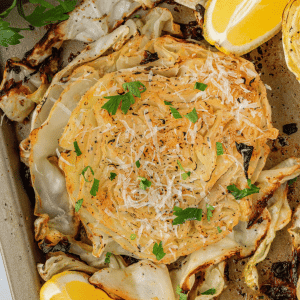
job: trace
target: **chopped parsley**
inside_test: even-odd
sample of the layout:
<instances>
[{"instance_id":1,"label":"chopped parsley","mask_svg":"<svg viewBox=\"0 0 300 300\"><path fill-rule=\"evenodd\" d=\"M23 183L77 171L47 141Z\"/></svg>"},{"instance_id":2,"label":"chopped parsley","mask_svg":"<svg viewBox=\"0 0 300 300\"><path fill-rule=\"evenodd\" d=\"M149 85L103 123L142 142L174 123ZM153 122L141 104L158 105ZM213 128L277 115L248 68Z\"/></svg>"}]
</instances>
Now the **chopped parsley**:
<instances>
[{"instance_id":1,"label":"chopped parsley","mask_svg":"<svg viewBox=\"0 0 300 300\"><path fill-rule=\"evenodd\" d=\"M49 83L51 83L53 78L52 77L51 75L47 74L47 78Z\"/></svg>"},{"instance_id":2,"label":"chopped parsley","mask_svg":"<svg viewBox=\"0 0 300 300\"><path fill-rule=\"evenodd\" d=\"M220 234L222 231L218 225L217 228L217 229Z\"/></svg>"},{"instance_id":3,"label":"chopped parsley","mask_svg":"<svg viewBox=\"0 0 300 300\"><path fill-rule=\"evenodd\" d=\"M158 261L162 259L166 254L163 249L162 243L161 241L158 245L157 243L154 244L152 253L156 256L156 258Z\"/></svg>"},{"instance_id":4,"label":"chopped parsley","mask_svg":"<svg viewBox=\"0 0 300 300\"><path fill-rule=\"evenodd\" d=\"M144 84L139 81L135 81L131 82L127 82L122 85L124 91L128 90L128 92L124 94L121 95L107 96L103 98L108 99L110 100L101 107L109 112L111 115L115 115L119 106L122 100L121 109L124 114L128 114L127 113L131 105L135 103L134 95L135 96L141 99L141 93L145 92L146 88Z\"/></svg>"},{"instance_id":5,"label":"chopped parsley","mask_svg":"<svg viewBox=\"0 0 300 300\"><path fill-rule=\"evenodd\" d=\"M75 151L77 156L80 156L82 153L78 145L77 141L76 141L73 143Z\"/></svg>"},{"instance_id":6,"label":"chopped parsley","mask_svg":"<svg viewBox=\"0 0 300 300\"><path fill-rule=\"evenodd\" d=\"M139 180L141 180L140 183L139 187L144 190L146 190L146 188L151 186L152 183L150 181L143 177L138 177Z\"/></svg>"},{"instance_id":7,"label":"chopped parsley","mask_svg":"<svg viewBox=\"0 0 300 300\"><path fill-rule=\"evenodd\" d=\"M107 252L106 254L105 263L109 264L110 262L110 258L112 254L111 252Z\"/></svg>"},{"instance_id":8,"label":"chopped parsley","mask_svg":"<svg viewBox=\"0 0 300 300\"><path fill-rule=\"evenodd\" d=\"M83 203L83 199L78 200L75 204L75 212L78 212L80 209Z\"/></svg>"},{"instance_id":9,"label":"chopped parsley","mask_svg":"<svg viewBox=\"0 0 300 300\"><path fill-rule=\"evenodd\" d=\"M179 285L176 287L176 293L180 296L179 300L187 300L188 295L183 293L182 294L182 290Z\"/></svg>"},{"instance_id":10,"label":"chopped parsley","mask_svg":"<svg viewBox=\"0 0 300 300\"><path fill-rule=\"evenodd\" d=\"M201 91L205 91L205 90L207 87L207 85L203 83L196 82L194 86L194 89L197 89Z\"/></svg>"},{"instance_id":11,"label":"chopped parsley","mask_svg":"<svg viewBox=\"0 0 300 300\"><path fill-rule=\"evenodd\" d=\"M131 240L135 240L136 238L136 234L131 234L130 237Z\"/></svg>"},{"instance_id":12,"label":"chopped parsley","mask_svg":"<svg viewBox=\"0 0 300 300\"><path fill-rule=\"evenodd\" d=\"M135 163L137 168L140 168L141 165L139 160L138 159Z\"/></svg>"},{"instance_id":13,"label":"chopped parsley","mask_svg":"<svg viewBox=\"0 0 300 300\"><path fill-rule=\"evenodd\" d=\"M140 18L142 17L138 14L133 17L135 18Z\"/></svg>"},{"instance_id":14,"label":"chopped parsley","mask_svg":"<svg viewBox=\"0 0 300 300\"><path fill-rule=\"evenodd\" d=\"M224 154L223 147L222 143L218 142L216 142L217 156L223 155Z\"/></svg>"},{"instance_id":15,"label":"chopped parsley","mask_svg":"<svg viewBox=\"0 0 300 300\"><path fill-rule=\"evenodd\" d=\"M117 175L116 173L111 172L110 175L109 179L112 181L113 180L114 180Z\"/></svg>"},{"instance_id":16,"label":"chopped parsley","mask_svg":"<svg viewBox=\"0 0 300 300\"><path fill-rule=\"evenodd\" d=\"M92 187L90 191L90 193L92 196L96 196L97 193L99 188L99 182L100 182L99 180L94 178L94 181Z\"/></svg>"},{"instance_id":17,"label":"chopped parsley","mask_svg":"<svg viewBox=\"0 0 300 300\"><path fill-rule=\"evenodd\" d=\"M85 174L89 168L93 176L94 174L94 173L93 169L89 166L88 166L84 168L81 174L86 182L90 182L93 180L90 180L90 181L86 179Z\"/></svg>"},{"instance_id":18,"label":"chopped parsley","mask_svg":"<svg viewBox=\"0 0 300 300\"><path fill-rule=\"evenodd\" d=\"M178 111L178 110L171 106L170 105L170 109L172 114L175 119L179 119L183 117L181 115Z\"/></svg>"},{"instance_id":19,"label":"chopped parsley","mask_svg":"<svg viewBox=\"0 0 300 300\"><path fill-rule=\"evenodd\" d=\"M194 208L187 208L183 210L182 208L175 206L174 205L173 211L173 215L178 216L173 220L172 224L175 225L182 224L187 221L196 220L201 221L202 217L202 209Z\"/></svg>"},{"instance_id":20,"label":"chopped parsley","mask_svg":"<svg viewBox=\"0 0 300 300\"><path fill-rule=\"evenodd\" d=\"M242 190L239 190L234 184L227 187L227 189L235 198L235 199L239 200L245 197L255 193L259 193L260 188L258 187L253 184L251 184L251 180L249 178L247 181L249 188L246 188Z\"/></svg>"},{"instance_id":21,"label":"chopped parsley","mask_svg":"<svg viewBox=\"0 0 300 300\"><path fill-rule=\"evenodd\" d=\"M179 160L177 160L177 162L180 168L184 173L182 175L182 179L185 180L189 177L190 177L191 173L191 172L188 171L187 173L181 164Z\"/></svg>"},{"instance_id":22,"label":"chopped parsley","mask_svg":"<svg viewBox=\"0 0 300 300\"><path fill-rule=\"evenodd\" d=\"M210 288L212 289L209 289L206 291L200 294L205 295L214 295L216 293L216 289L214 288Z\"/></svg>"},{"instance_id":23,"label":"chopped parsley","mask_svg":"<svg viewBox=\"0 0 300 300\"><path fill-rule=\"evenodd\" d=\"M135 96L139 98L141 98L141 93L145 92L146 90L146 86L142 83L139 81L134 81L132 82L127 82L122 85L123 88L126 92L127 88L129 92L130 93ZM144 89L140 90L141 86Z\"/></svg>"},{"instance_id":24,"label":"chopped parsley","mask_svg":"<svg viewBox=\"0 0 300 300\"><path fill-rule=\"evenodd\" d=\"M192 122L192 123L196 123L198 121L198 117L196 109L194 108L191 112L184 116Z\"/></svg>"},{"instance_id":25,"label":"chopped parsley","mask_svg":"<svg viewBox=\"0 0 300 300\"><path fill-rule=\"evenodd\" d=\"M210 221L210 220L213 215L212 211L216 209L212 206L211 205L207 205L207 220Z\"/></svg>"},{"instance_id":26,"label":"chopped parsley","mask_svg":"<svg viewBox=\"0 0 300 300\"><path fill-rule=\"evenodd\" d=\"M173 104L172 103L167 101L164 101L164 104L169 106Z\"/></svg>"},{"instance_id":27,"label":"chopped parsley","mask_svg":"<svg viewBox=\"0 0 300 300\"><path fill-rule=\"evenodd\" d=\"M298 177L296 177L288 181L288 185L290 186L296 181Z\"/></svg>"}]
</instances>

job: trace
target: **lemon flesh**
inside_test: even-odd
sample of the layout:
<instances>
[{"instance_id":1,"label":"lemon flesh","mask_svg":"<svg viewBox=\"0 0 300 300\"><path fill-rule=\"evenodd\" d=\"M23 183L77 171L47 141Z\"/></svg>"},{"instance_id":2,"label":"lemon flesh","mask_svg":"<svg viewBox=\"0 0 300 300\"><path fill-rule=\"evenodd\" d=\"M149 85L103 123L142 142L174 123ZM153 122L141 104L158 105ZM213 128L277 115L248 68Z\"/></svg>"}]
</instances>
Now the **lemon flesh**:
<instances>
[{"instance_id":1,"label":"lemon flesh","mask_svg":"<svg viewBox=\"0 0 300 300\"><path fill-rule=\"evenodd\" d=\"M86 273L67 271L54 276L48 281L44 285L41 290L40 295L40 300L83 300L81 299L90 300L111 300L111 298L103 291L94 287L94 286L90 284L88 280L89 276Z\"/></svg>"},{"instance_id":2,"label":"lemon flesh","mask_svg":"<svg viewBox=\"0 0 300 300\"><path fill-rule=\"evenodd\" d=\"M209 0L205 15L204 30L204 36L211 44L215 45L222 51L226 53L231 53L241 55L250 51L260 45L273 36L280 30L281 26L283 12L289 0L257 0L253 1L245 0Z\"/></svg>"}]
</instances>

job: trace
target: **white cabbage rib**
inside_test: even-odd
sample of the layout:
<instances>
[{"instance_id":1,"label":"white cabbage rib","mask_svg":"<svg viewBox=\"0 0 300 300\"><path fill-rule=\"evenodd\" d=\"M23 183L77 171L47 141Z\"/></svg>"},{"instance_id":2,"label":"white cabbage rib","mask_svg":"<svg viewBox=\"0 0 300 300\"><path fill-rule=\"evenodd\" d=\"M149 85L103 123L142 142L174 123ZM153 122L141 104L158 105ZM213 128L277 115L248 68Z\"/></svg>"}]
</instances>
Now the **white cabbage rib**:
<instances>
[{"instance_id":1,"label":"white cabbage rib","mask_svg":"<svg viewBox=\"0 0 300 300\"><path fill-rule=\"evenodd\" d=\"M180 264L180 267L171 271L170 274L174 291L178 285L186 292L189 292L193 288L195 281L195 274L203 269L202 266L213 266L238 253L241 257L245 257L251 254L257 247L259 242L266 232L270 223L270 218L268 213L266 210L262 216L264 221L260 224L255 224L251 229L247 229L247 222L241 222L233 228L233 232L228 235L223 239L216 243L200 249L187 256Z\"/></svg>"},{"instance_id":2,"label":"white cabbage rib","mask_svg":"<svg viewBox=\"0 0 300 300\"><path fill-rule=\"evenodd\" d=\"M92 284L104 289L107 291L115 294L125 300L150 300L154 299L165 300L175 300L174 294L167 267L164 265L158 265L146 260L142 260L124 269L113 269L109 268L103 269L95 273L89 280Z\"/></svg>"},{"instance_id":3,"label":"white cabbage rib","mask_svg":"<svg viewBox=\"0 0 300 300\"><path fill-rule=\"evenodd\" d=\"M49 215L51 227L64 234L74 235L76 231L74 227L73 212L66 189L64 176L59 169L57 165L50 162L48 158L52 156L56 156L56 150L58 147L58 140L63 130L67 123L71 113L81 98L98 79L98 74L92 68L82 67L74 72L73 80L70 85L65 88L59 99L55 104L51 112L49 120L39 129L32 132L30 136L31 142L30 171L31 171L32 181L36 194L36 198L35 215L40 216Z\"/></svg>"},{"instance_id":4,"label":"white cabbage rib","mask_svg":"<svg viewBox=\"0 0 300 300\"><path fill-rule=\"evenodd\" d=\"M55 275L65 271L79 271L84 272L88 274L92 274L98 271L98 269L90 266L80 261L73 258L69 257L64 254L60 254L62 255L54 256L52 257L47 260L45 264L38 264L37 267L39 273L43 280L47 281L49 280Z\"/></svg>"},{"instance_id":5,"label":"white cabbage rib","mask_svg":"<svg viewBox=\"0 0 300 300\"><path fill-rule=\"evenodd\" d=\"M300 206L299 204L293 216L292 225L288 230L289 233L292 239L293 246L293 250L297 252L295 253L299 253L300 247ZM297 299L300 299L300 277L299 277L297 282L297 286L296 291Z\"/></svg>"}]
</instances>

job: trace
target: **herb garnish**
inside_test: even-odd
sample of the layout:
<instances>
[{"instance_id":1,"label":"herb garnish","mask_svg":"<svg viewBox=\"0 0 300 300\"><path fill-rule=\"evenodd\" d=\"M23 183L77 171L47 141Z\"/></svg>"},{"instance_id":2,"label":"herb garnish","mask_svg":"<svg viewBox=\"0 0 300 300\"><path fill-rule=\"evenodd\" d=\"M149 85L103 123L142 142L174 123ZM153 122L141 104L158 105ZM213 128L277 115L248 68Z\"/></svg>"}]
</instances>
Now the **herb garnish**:
<instances>
[{"instance_id":1,"label":"herb garnish","mask_svg":"<svg viewBox=\"0 0 300 300\"><path fill-rule=\"evenodd\" d=\"M122 95L117 95L104 97L105 99L109 99L110 100L101 107L109 112L111 115L115 115L119 106L122 100L121 109L124 114L128 114L127 113L131 105L135 103L134 95L135 96L141 99L141 93L145 92L146 88L144 84L139 81L134 81L132 82L127 82L122 85L122 86L125 92L128 88L128 92ZM139 89L142 88L142 90Z\"/></svg>"},{"instance_id":2,"label":"herb garnish","mask_svg":"<svg viewBox=\"0 0 300 300\"><path fill-rule=\"evenodd\" d=\"M111 172L110 175L109 179L112 181L113 180L114 180L117 175L116 173Z\"/></svg>"},{"instance_id":3,"label":"herb garnish","mask_svg":"<svg viewBox=\"0 0 300 300\"><path fill-rule=\"evenodd\" d=\"M57 0L60 4L56 6L51 4L45 0L30 0L28 1L34 4L39 4L30 15L26 16L24 10L23 4L23 0L14 0L11 6L7 10L0 14L0 45L7 47L10 45L15 45L20 43L20 39L25 37L19 34L20 31L29 30L33 30L32 26L39 27L60 21L63 21L69 19L69 15L67 13L71 12L75 8L77 0ZM30 23L31 27L25 28L19 28L11 27L9 22L2 20L7 17L12 10L16 5L20 16Z\"/></svg>"},{"instance_id":4,"label":"herb garnish","mask_svg":"<svg viewBox=\"0 0 300 300\"><path fill-rule=\"evenodd\" d=\"M171 106L170 105L170 109L172 114L175 119L179 119L183 117L181 115L178 111L178 110Z\"/></svg>"},{"instance_id":5,"label":"herb garnish","mask_svg":"<svg viewBox=\"0 0 300 300\"><path fill-rule=\"evenodd\" d=\"M136 234L131 234L130 237L131 240L135 240L136 238Z\"/></svg>"},{"instance_id":6,"label":"herb garnish","mask_svg":"<svg viewBox=\"0 0 300 300\"><path fill-rule=\"evenodd\" d=\"M194 208L187 208L183 210L182 208L175 206L174 205L173 211L173 215L178 216L173 220L172 225L174 225L183 224L184 222L192 220L196 220L201 221L202 217L202 209Z\"/></svg>"},{"instance_id":7,"label":"herb garnish","mask_svg":"<svg viewBox=\"0 0 300 300\"><path fill-rule=\"evenodd\" d=\"M296 181L298 177L296 177L288 181L288 185L290 186Z\"/></svg>"},{"instance_id":8,"label":"herb garnish","mask_svg":"<svg viewBox=\"0 0 300 300\"><path fill-rule=\"evenodd\" d=\"M154 244L152 253L156 256L156 258L158 261L162 259L166 254L163 249L162 243L161 241L158 245L157 243Z\"/></svg>"},{"instance_id":9,"label":"herb garnish","mask_svg":"<svg viewBox=\"0 0 300 300\"><path fill-rule=\"evenodd\" d=\"M86 182L90 182L93 180L90 180L90 181L86 179L85 174L88 169L90 169L90 170L93 176L94 174L94 173L93 169L89 166L88 166L84 168L81 174Z\"/></svg>"},{"instance_id":10,"label":"herb garnish","mask_svg":"<svg viewBox=\"0 0 300 300\"><path fill-rule=\"evenodd\" d=\"M135 163L137 168L140 168L141 165L139 160L138 159Z\"/></svg>"},{"instance_id":11,"label":"herb garnish","mask_svg":"<svg viewBox=\"0 0 300 300\"><path fill-rule=\"evenodd\" d=\"M187 300L188 295L183 293L182 294L182 290L179 285L176 287L176 293L180 296L179 300Z\"/></svg>"},{"instance_id":12,"label":"herb garnish","mask_svg":"<svg viewBox=\"0 0 300 300\"><path fill-rule=\"evenodd\" d=\"M173 104L172 103L167 101L164 101L164 104L169 106Z\"/></svg>"},{"instance_id":13,"label":"herb garnish","mask_svg":"<svg viewBox=\"0 0 300 300\"><path fill-rule=\"evenodd\" d=\"M83 203L83 199L78 200L75 204L75 212L78 212L80 209Z\"/></svg>"},{"instance_id":14,"label":"herb garnish","mask_svg":"<svg viewBox=\"0 0 300 300\"><path fill-rule=\"evenodd\" d=\"M207 220L210 221L210 220L213 215L212 211L216 209L212 206L207 204Z\"/></svg>"},{"instance_id":15,"label":"herb garnish","mask_svg":"<svg viewBox=\"0 0 300 300\"><path fill-rule=\"evenodd\" d=\"M205 295L214 295L216 293L216 289L214 288L212 288L200 294Z\"/></svg>"},{"instance_id":16,"label":"herb garnish","mask_svg":"<svg viewBox=\"0 0 300 300\"><path fill-rule=\"evenodd\" d=\"M205 90L207 87L207 85L203 83L196 82L194 86L194 89L197 89L201 91L205 91Z\"/></svg>"},{"instance_id":17,"label":"herb garnish","mask_svg":"<svg viewBox=\"0 0 300 300\"><path fill-rule=\"evenodd\" d=\"M99 182L100 182L99 180L94 178L94 181L92 187L90 191L90 193L92 196L96 196L97 193L99 188Z\"/></svg>"},{"instance_id":18,"label":"herb garnish","mask_svg":"<svg viewBox=\"0 0 300 300\"><path fill-rule=\"evenodd\" d=\"M82 153L78 145L77 141L76 141L73 143L75 151L77 156L80 156Z\"/></svg>"},{"instance_id":19,"label":"herb garnish","mask_svg":"<svg viewBox=\"0 0 300 300\"><path fill-rule=\"evenodd\" d=\"M143 177L138 177L138 180L141 180L139 187L144 190L146 190L147 187L150 187L152 183L150 181Z\"/></svg>"},{"instance_id":20,"label":"herb garnish","mask_svg":"<svg viewBox=\"0 0 300 300\"><path fill-rule=\"evenodd\" d=\"M224 153L223 147L222 143L218 142L216 142L217 156L223 155Z\"/></svg>"},{"instance_id":21,"label":"herb garnish","mask_svg":"<svg viewBox=\"0 0 300 300\"><path fill-rule=\"evenodd\" d=\"M198 117L196 109L194 108L191 112L184 116L192 122L192 123L196 123L198 121Z\"/></svg>"},{"instance_id":22,"label":"herb garnish","mask_svg":"<svg viewBox=\"0 0 300 300\"><path fill-rule=\"evenodd\" d=\"M260 188L256 186L253 184L251 184L251 180L249 178L247 181L249 188L246 188L242 190L239 190L234 184L227 187L227 189L235 198L235 199L239 200L247 196L255 193L259 193Z\"/></svg>"},{"instance_id":23,"label":"herb garnish","mask_svg":"<svg viewBox=\"0 0 300 300\"><path fill-rule=\"evenodd\" d=\"M107 252L106 254L105 263L109 264L110 262L110 258L112 254L111 252Z\"/></svg>"},{"instance_id":24,"label":"herb garnish","mask_svg":"<svg viewBox=\"0 0 300 300\"><path fill-rule=\"evenodd\" d=\"M187 173L181 164L179 160L177 160L177 162L181 170L185 172L185 173L182 174L182 179L185 180L189 177L190 177L191 173L191 172L188 171Z\"/></svg>"},{"instance_id":25,"label":"herb garnish","mask_svg":"<svg viewBox=\"0 0 300 300\"><path fill-rule=\"evenodd\" d=\"M220 234L222 231L218 225L217 228L217 229Z\"/></svg>"}]
</instances>

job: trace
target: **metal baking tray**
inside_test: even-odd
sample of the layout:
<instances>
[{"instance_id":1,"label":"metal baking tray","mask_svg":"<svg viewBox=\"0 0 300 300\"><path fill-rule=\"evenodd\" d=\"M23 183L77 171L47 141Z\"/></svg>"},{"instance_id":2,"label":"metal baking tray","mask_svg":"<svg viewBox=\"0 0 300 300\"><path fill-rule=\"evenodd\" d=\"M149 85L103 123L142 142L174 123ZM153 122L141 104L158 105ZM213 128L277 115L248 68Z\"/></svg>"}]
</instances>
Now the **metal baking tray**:
<instances>
[{"instance_id":1,"label":"metal baking tray","mask_svg":"<svg viewBox=\"0 0 300 300\"><path fill-rule=\"evenodd\" d=\"M4 261L13 300L39 300L39 291L43 282L37 273L36 264L46 260L34 241L33 227L34 217L33 213L34 203L34 196L28 185L28 175L19 160L18 144L24 134L24 126L9 122L0 111L0 229L0 250ZM289 123L296 123L300 129L300 85L293 74L287 69L282 48L281 32L269 41L245 56L249 60L253 62L264 83L268 85L268 98L272 107L273 119L273 125L280 130L280 137L270 145L272 150L265 168L270 168L287 158L293 156L300 156L300 130L289 137L282 132L282 125ZM260 274L260 284L270 282L272 276L271 271L272 263L280 261L292 262L292 247L290 238L287 232L288 226L277 233L267 258L258 267ZM258 299L258 294L249 289L243 282L242 271L247 259L239 260L236 256L229 260L228 266L229 274L227 281L227 289L217 298L223 300ZM30 50L33 46L45 33L45 29L39 29L32 32L24 32L25 37L21 44L5 48L0 46L0 74L2 74L6 59L17 56L21 58L26 51ZM289 191L289 201L293 211L298 204L300 181ZM17 13L12 13L8 20L15 26L22 26L22 20ZM11 1L7 0L0 0L0 12L4 10ZM177 13L180 6L175 4Z\"/></svg>"}]
</instances>

